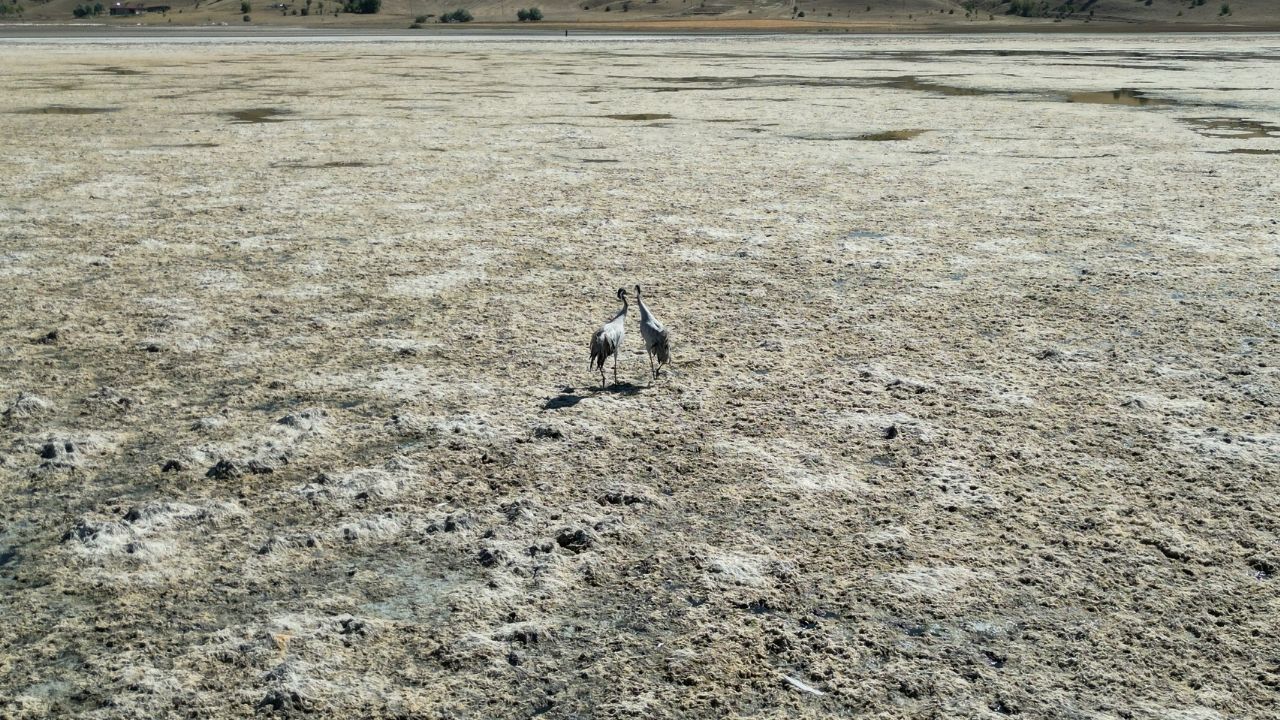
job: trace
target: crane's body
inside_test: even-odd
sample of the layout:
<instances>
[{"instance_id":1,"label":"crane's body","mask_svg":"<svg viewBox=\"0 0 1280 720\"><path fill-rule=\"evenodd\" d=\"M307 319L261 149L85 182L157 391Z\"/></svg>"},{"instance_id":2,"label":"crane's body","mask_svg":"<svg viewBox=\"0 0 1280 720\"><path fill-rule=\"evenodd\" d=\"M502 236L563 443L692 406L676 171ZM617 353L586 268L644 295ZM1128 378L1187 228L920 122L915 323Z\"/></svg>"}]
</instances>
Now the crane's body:
<instances>
[{"instance_id":1,"label":"crane's body","mask_svg":"<svg viewBox=\"0 0 1280 720\"><path fill-rule=\"evenodd\" d=\"M604 364L611 355L614 360L613 374L614 382L617 383L617 357L625 337L625 324L628 308L625 289L620 288L616 296L622 301L623 306L614 317L593 334L590 345L591 355L591 367L599 371L603 386L605 382Z\"/></svg>"},{"instance_id":2,"label":"crane's body","mask_svg":"<svg viewBox=\"0 0 1280 720\"><path fill-rule=\"evenodd\" d=\"M636 285L637 301L640 311L640 329L651 364L651 372L654 379L659 376L662 365L670 363L670 356L668 332L659 320L655 317L642 300L640 286ZM655 367L655 358L657 362Z\"/></svg>"}]
</instances>

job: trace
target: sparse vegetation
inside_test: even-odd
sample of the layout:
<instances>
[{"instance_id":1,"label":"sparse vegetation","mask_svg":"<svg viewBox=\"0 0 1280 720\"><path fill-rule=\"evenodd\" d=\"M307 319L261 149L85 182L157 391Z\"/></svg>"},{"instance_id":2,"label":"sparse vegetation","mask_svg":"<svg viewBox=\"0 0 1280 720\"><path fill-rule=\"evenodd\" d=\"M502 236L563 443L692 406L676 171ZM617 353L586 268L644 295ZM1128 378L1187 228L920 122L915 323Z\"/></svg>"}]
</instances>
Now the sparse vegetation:
<instances>
[{"instance_id":1,"label":"sparse vegetation","mask_svg":"<svg viewBox=\"0 0 1280 720\"><path fill-rule=\"evenodd\" d=\"M460 8L450 12L445 13L440 16L440 22L449 24L454 23L465 23L474 20L473 16L468 10Z\"/></svg>"},{"instance_id":2,"label":"sparse vegetation","mask_svg":"<svg viewBox=\"0 0 1280 720\"><path fill-rule=\"evenodd\" d=\"M1042 13L1042 7L1047 4L1038 0L1012 0L1006 13L1023 17L1039 17Z\"/></svg>"}]
</instances>

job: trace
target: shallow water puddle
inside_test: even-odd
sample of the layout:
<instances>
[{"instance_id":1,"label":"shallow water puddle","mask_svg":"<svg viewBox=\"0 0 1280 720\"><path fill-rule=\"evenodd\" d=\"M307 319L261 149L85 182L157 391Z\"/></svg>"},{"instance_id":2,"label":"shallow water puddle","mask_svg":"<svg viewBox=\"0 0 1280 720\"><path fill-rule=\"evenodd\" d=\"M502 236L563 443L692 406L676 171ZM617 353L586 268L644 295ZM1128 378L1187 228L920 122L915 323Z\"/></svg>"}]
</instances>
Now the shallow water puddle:
<instances>
[{"instance_id":1,"label":"shallow water puddle","mask_svg":"<svg viewBox=\"0 0 1280 720\"><path fill-rule=\"evenodd\" d=\"M904 76L877 82L873 86L878 87L935 93L947 96L985 96L1001 94L997 91L975 88L952 86L920 79L915 76Z\"/></svg>"},{"instance_id":2,"label":"shallow water puddle","mask_svg":"<svg viewBox=\"0 0 1280 720\"><path fill-rule=\"evenodd\" d=\"M145 71L117 66L104 66L95 68L94 69L95 72L108 73L122 76L141 75L146 74Z\"/></svg>"},{"instance_id":3,"label":"shallow water puddle","mask_svg":"<svg viewBox=\"0 0 1280 720\"><path fill-rule=\"evenodd\" d=\"M925 129L905 129L901 130L893 130L867 134L856 136L852 139L863 141L895 141L910 140L930 130Z\"/></svg>"},{"instance_id":4,"label":"shallow water puddle","mask_svg":"<svg viewBox=\"0 0 1280 720\"><path fill-rule=\"evenodd\" d=\"M280 116L291 115L292 111L280 108L268 108L251 108L233 111L227 113L233 120L233 124L255 124L284 122L288 119Z\"/></svg>"},{"instance_id":5,"label":"shallow water puddle","mask_svg":"<svg viewBox=\"0 0 1280 720\"><path fill-rule=\"evenodd\" d=\"M42 107L25 109L12 111L16 114L46 114L69 115L82 115L110 113L119 111L122 108L114 107L83 107L59 105L51 105Z\"/></svg>"},{"instance_id":6,"label":"shallow water puddle","mask_svg":"<svg viewBox=\"0 0 1280 720\"><path fill-rule=\"evenodd\" d=\"M1207 151L1211 154L1234 154L1257 155L1280 155L1280 150L1270 149L1238 148L1231 148L1233 149L1218 151Z\"/></svg>"},{"instance_id":7,"label":"shallow water puddle","mask_svg":"<svg viewBox=\"0 0 1280 720\"><path fill-rule=\"evenodd\" d=\"M343 161L332 161L321 163L310 164L304 163L278 163L270 166L276 168L299 169L318 169L341 168L356 168L371 167L375 164L362 161L348 160Z\"/></svg>"},{"instance_id":8,"label":"shallow water puddle","mask_svg":"<svg viewBox=\"0 0 1280 720\"><path fill-rule=\"evenodd\" d=\"M1170 105L1175 103L1171 100L1147 96L1143 91L1124 88L1112 91L1092 92L1078 92L1067 94L1065 101L1069 103L1115 105L1142 107L1154 105Z\"/></svg>"},{"instance_id":9,"label":"shallow water puddle","mask_svg":"<svg viewBox=\"0 0 1280 720\"><path fill-rule=\"evenodd\" d=\"M1239 118L1220 118L1180 118L1181 122L1191 126L1194 131L1205 137L1231 139L1248 139L1257 138L1280 137L1280 125L1260 121L1256 121Z\"/></svg>"},{"instance_id":10,"label":"shallow water puddle","mask_svg":"<svg viewBox=\"0 0 1280 720\"><path fill-rule=\"evenodd\" d=\"M928 129L903 129L861 134L811 134L789 135L788 137L795 139L817 141L863 141L880 142L909 140L929 131Z\"/></svg>"},{"instance_id":11,"label":"shallow water puddle","mask_svg":"<svg viewBox=\"0 0 1280 720\"><path fill-rule=\"evenodd\" d=\"M647 121L667 119L673 119L674 115L662 113L636 113L634 114L614 114L601 116L608 119L627 121Z\"/></svg>"}]
</instances>

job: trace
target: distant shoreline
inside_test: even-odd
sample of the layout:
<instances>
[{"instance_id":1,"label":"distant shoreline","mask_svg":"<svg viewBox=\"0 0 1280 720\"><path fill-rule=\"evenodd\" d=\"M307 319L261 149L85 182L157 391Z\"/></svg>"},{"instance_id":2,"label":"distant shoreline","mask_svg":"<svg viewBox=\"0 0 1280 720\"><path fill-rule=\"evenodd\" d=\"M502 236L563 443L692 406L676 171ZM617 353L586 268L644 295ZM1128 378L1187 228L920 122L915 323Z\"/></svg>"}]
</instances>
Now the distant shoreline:
<instances>
[{"instance_id":1,"label":"distant shoreline","mask_svg":"<svg viewBox=\"0 0 1280 720\"><path fill-rule=\"evenodd\" d=\"M376 26L317 27L279 24L246 25L128 25L112 23L93 24L42 22L0 24L0 40L147 38L319 38L392 37L408 39L415 37L519 37L528 39L562 37L564 33L594 36L634 36L873 35L1026 35L1043 34L1066 35L1111 35L1280 34L1280 24L1255 25L1091 23L1047 23L1028 25L977 23L925 25L870 23L854 24L761 20L742 21L642 21L609 23L593 22L544 23L534 27L518 23L475 23L464 26L433 24L416 30L395 25Z\"/></svg>"}]
</instances>

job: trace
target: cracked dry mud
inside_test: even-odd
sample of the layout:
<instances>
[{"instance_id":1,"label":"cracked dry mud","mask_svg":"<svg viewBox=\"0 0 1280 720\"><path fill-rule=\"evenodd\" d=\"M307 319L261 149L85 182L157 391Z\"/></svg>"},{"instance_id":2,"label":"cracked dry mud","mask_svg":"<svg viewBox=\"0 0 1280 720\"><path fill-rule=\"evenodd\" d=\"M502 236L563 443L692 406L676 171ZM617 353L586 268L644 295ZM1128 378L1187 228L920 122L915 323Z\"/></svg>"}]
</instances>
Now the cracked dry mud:
<instances>
[{"instance_id":1,"label":"cracked dry mud","mask_svg":"<svg viewBox=\"0 0 1280 720\"><path fill-rule=\"evenodd\" d=\"M239 717L266 713L338 717L807 717L1268 718L1280 700L1277 421L1278 181L1280 53L1272 36L700 39L575 42L4 44L0 121L0 551L0 717ZM651 386L633 313L617 386L601 390L587 367L587 338L635 282L673 334L674 367Z\"/></svg>"}]
</instances>

